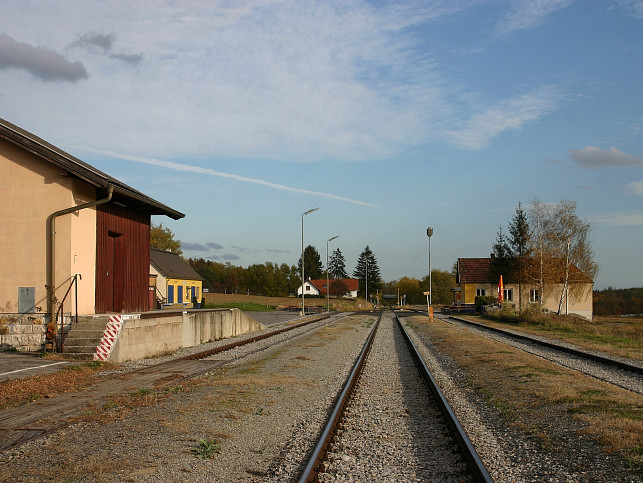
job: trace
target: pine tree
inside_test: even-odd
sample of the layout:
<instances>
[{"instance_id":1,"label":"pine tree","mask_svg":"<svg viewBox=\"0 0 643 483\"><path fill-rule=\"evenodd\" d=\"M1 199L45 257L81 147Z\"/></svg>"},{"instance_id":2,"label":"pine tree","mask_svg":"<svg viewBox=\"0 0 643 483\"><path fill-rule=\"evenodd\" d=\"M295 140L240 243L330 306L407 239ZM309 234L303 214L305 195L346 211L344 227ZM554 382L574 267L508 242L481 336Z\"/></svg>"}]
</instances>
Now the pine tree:
<instances>
[{"instance_id":1,"label":"pine tree","mask_svg":"<svg viewBox=\"0 0 643 483\"><path fill-rule=\"evenodd\" d=\"M522 283L525 277L526 263L529 256L529 226L527 220L527 216L522 207L520 201L515 214L509 225L509 232L510 234L509 243L516 259L514 268L518 275L518 282L519 286L518 295L519 300L518 304L519 312L519 318L521 318L522 300Z\"/></svg>"},{"instance_id":2,"label":"pine tree","mask_svg":"<svg viewBox=\"0 0 643 483\"><path fill-rule=\"evenodd\" d=\"M496 240L492 247L492 254L490 266L490 278L493 283L498 283L501 274L506 281L510 276L513 254L510 246L504 234L501 225L498 230Z\"/></svg>"},{"instance_id":3,"label":"pine tree","mask_svg":"<svg viewBox=\"0 0 643 483\"><path fill-rule=\"evenodd\" d=\"M382 284L379 267L378 268L376 257L367 245L359 257L353 275L355 277L359 280L359 291L363 293L366 299L367 294L373 294L377 290L381 288Z\"/></svg>"},{"instance_id":4,"label":"pine tree","mask_svg":"<svg viewBox=\"0 0 643 483\"><path fill-rule=\"evenodd\" d=\"M309 244L304 251L304 274L306 279L321 279L323 272L323 265L319 254L316 248ZM298 263L299 270L299 274L301 278L301 256Z\"/></svg>"},{"instance_id":5,"label":"pine tree","mask_svg":"<svg viewBox=\"0 0 643 483\"><path fill-rule=\"evenodd\" d=\"M328 269L330 277L334 279L344 279L348 277L345 266L345 259L339 248L336 248L332 253L330 258L329 263Z\"/></svg>"}]
</instances>

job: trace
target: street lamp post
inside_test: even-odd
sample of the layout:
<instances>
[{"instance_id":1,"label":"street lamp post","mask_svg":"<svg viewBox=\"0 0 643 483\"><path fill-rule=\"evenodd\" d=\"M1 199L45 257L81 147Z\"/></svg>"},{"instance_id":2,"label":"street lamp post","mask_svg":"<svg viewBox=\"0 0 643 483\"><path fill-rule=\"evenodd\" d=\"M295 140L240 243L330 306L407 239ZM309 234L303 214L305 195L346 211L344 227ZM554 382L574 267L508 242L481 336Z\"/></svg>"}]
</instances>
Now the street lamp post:
<instances>
[{"instance_id":1,"label":"street lamp post","mask_svg":"<svg viewBox=\"0 0 643 483\"><path fill-rule=\"evenodd\" d=\"M368 300L368 257L367 255L365 260L366 262L365 281L365 294L366 306L367 308Z\"/></svg>"},{"instance_id":2,"label":"street lamp post","mask_svg":"<svg viewBox=\"0 0 643 483\"><path fill-rule=\"evenodd\" d=\"M327 240L326 260L327 282L326 288L327 292L327 312L329 312L329 294L330 290L329 279L329 242L339 237L339 235L337 235Z\"/></svg>"},{"instance_id":3,"label":"street lamp post","mask_svg":"<svg viewBox=\"0 0 643 483\"><path fill-rule=\"evenodd\" d=\"M304 265L304 216L316 211L320 209L318 207L307 211L302 214L301 239L301 252L302 250L301 259L301 269L302 283L301 287L302 293L302 307L300 315L303 316L305 315L305 293L304 286L305 282Z\"/></svg>"},{"instance_id":4,"label":"street lamp post","mask_svg":"<svg viewBox=\"0 0 643 483\"><path fill-rule=\"evenodd\" d=\"M430 320L432 317L431 311L432 299L432 284L431 261L431 239L433 232L433 228L428 226L427 230L428 244L428 261L429 281L429 285L428 308L428 313Z\"/></svg>"}]
</instances>

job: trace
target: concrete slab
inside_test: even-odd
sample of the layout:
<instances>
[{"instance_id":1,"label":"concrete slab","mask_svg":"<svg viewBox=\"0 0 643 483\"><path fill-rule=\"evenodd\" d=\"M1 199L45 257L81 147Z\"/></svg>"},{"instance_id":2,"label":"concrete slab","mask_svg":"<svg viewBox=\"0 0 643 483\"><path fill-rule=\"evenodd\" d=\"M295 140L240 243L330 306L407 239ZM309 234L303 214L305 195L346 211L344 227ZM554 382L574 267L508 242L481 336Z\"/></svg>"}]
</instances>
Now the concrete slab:
<instances>
[{"instance_id":1,"label":"concrete slab","mask_svg":"<svg viewBox=\"0 0 643 483\"><path fill-rule=\"evenodd\" d=\"M15 379L49 373L57 371L73 363L69 361L58 361L48 360L40 357L36 354L25 354L6 352L0 352L0 382L10 379Z\"/></svg>"}]
</instances>

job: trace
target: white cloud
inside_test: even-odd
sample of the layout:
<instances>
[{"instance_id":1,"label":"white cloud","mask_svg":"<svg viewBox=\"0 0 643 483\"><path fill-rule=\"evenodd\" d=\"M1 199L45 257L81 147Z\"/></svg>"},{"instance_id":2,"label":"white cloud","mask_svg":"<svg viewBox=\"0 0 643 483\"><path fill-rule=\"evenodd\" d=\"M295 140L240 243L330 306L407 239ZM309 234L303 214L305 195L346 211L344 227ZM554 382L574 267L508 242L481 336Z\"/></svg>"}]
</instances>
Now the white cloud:
<instances>
[{"instance_id":1,"label":"white cloud","mask_svg":"<svg viewBox=\"0 0 643 483\"><path fill-rule=\"evenodd\" d=\"M457 130L451 130L446 132L447 139L459 148L475 150L484 148L496 137L507 130L519 130L526 124L537 120L555 110L560 96L554 88L545 87L528 94L511 99L504 100L489 108L485 112L472 116L462 128Z\"/></svg>"},{"instance_id":2,"label":"white cloud","mask_svg":"<svg viewBox=\"0 0 643 483\"><path fill-rule=\"evenodd\" d=\"M605 225L610 226L643 226L643 213L635 213L631 214L621 214L603 215L592 217L591 221L597 224Z\"/></svg>"},{"instance_id":3,"label":"white cloud","mask_svg":"<svg viewBox=\"0 0 643 483\"><path fill-rule=\"evenodd\" d=\"M81 89L64 90L45 89L9 79L4 84L3 116L63 147L75 144L166 159L191 158L265 159L301 162L333 160L346 161L367 161L383 159L399 154L399 147L424 143L430 135L435 140L447 114L451 113L448 82L440 76L429 52L418 48L417 39L408 34L411 27L455 10L448 2L432 2L427 6L384 3L376 8L366 2L245 1L220 4L216 2L133 2L124 13L120 2L78 2L59 11L45 3L24 1L19 8L11 3L2 17L15 19L16 28L0 18L0 31L6 28L32 45L42 44L77 55L91 78ZM48 110L50 117L36 120L24 113L24 105L16 99L26 99ZM52 31L33 28L44 15L60 27Z\"/></svg>"},{"instance_id":4,"label":"white cloud","mask_svg":"<svg viewBox=\"0 0 643 483\"><path fill-rule=\"evenodd\" d=\"M377 205L370 203L328 193L321 192L297 188L258 179L245 177L213 170L213 169L150 158L140 156L121 154L109 151L105 151L86 148L79 148L92 152L103 154L112 157L150 165L162 167L178 171L195 173L213 176L262 186L274 189L317 196L335 200L368 207L379 208Z\"/></svg>"},{"instance_id":5,"label":"white cloud","mask_svg":"<svg viewBox=\"0 0 643 483\"><path fill-rule=\"evenodd\" d=\"M540 25L544 23L549 15L570 5L574 0L515 0L509 3L511 8L503 19L497 24L497 30L502 34L508 34L518 30L522 30L532 28Z\"/></svg>"},{"instance_id":6,"label":"white cloud","mask_svg":"<svg viewBox=\"0 0 643 483\"><path fill-rule=\"evenodd\" d=\"M590 169L598 169L610 166L618 167L643 165L643 158L632 156L625 153L612 146L609 151L593 146L587 146L579 150L570 150L570 154L572 158L579 166Z\"/></svg>"},{"instance_id":7,"label":"white cloud","mask_svg":"<svg viewBox=\"0 0 643 483\"><path fill-rule=\"evenodd\" d=\"M643 195L643 180L641 181L634 181L626 185L625 188L626 192L637 195Z\"/></svg>"}]
</instances>

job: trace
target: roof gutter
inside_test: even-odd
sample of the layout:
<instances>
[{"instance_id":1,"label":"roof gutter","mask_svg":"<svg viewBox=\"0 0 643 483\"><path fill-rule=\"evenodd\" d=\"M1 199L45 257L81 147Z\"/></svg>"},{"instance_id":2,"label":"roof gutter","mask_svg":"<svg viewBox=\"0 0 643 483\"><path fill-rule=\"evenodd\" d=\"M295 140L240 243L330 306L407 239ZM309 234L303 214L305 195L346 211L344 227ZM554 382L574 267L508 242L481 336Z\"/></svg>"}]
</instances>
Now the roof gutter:
<instances>
[{"instance_id":1,"label":"roof gutter","mask_svg":"<svg viewBox=\"0 0 643 483\"><path fill-rule=\"evenodd\" d=\"M50 317L50 324L53 324L53 333L56 334L56 326L55 321L56 315L55 292L56 269L55 244L55 221L57 217L85 209L108 203L112 198L114 187L111 183L107 185L108 192L107 197L94 201L68 208L54 212L50 216L50 237L49 244L50 268L48 276L47 295L48 310Z\"/></svg>"}]
</instances>

